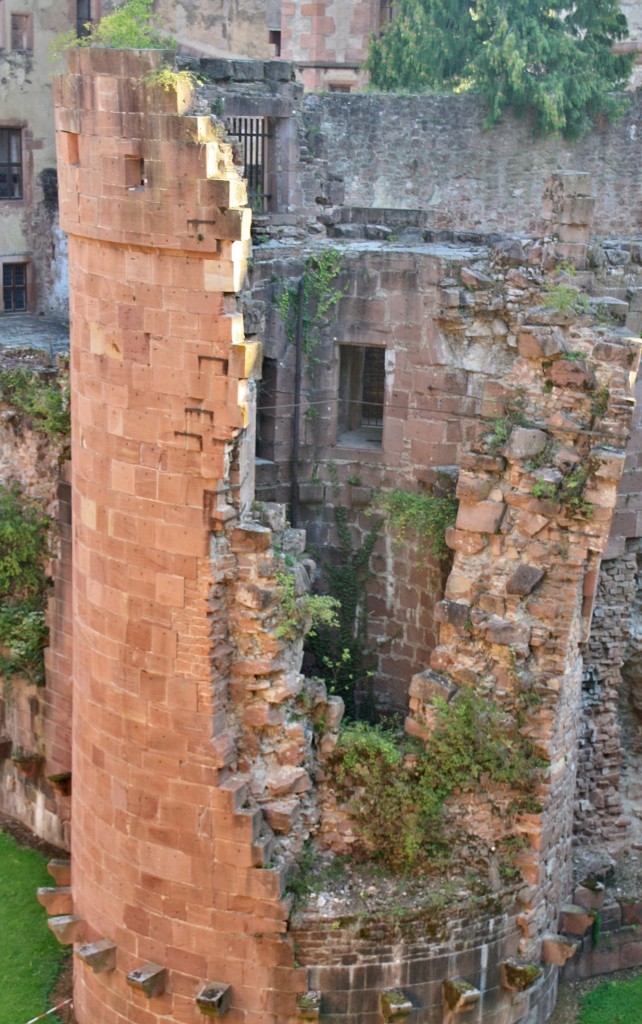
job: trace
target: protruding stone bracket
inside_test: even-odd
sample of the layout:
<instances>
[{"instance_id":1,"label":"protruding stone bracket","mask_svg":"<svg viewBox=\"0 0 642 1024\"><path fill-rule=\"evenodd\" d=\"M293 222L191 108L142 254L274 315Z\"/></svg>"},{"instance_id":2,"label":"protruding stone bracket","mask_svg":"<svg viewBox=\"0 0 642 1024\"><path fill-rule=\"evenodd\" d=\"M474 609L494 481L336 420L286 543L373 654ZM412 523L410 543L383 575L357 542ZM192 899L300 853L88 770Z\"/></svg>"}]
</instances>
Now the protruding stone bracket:
<instances>
[{"instance_id":1,"label":"protruding stone bracket","mask_svg":"<svg viewBox=\"0 0 642 1024\"><path fill-rule=\"evenodd\" d=\"M58 886L54 887L39 887L37 891L37 897L38 901L46 910L50 916L69 915L73 913L73 902L71 888L67 886Z\"/></svg>"},{"instance_id":2,"label":"protruding stone bracket","mask_svg":"<svg viewBox=\"0 0 642 1024\"><path fill-rule=\"evenodd\" d=\"M573 895L574 904L589 911L597 911L603 908L605 896L605 885L599 881L587 880L578 886Z\"/></svg>"},{"instance_id":3,"label":"protruding stone bracket","mask_svg":"<svg viewBox=\"0 0 642 1024\"><path fill-rule=\"evenodd\" d=\"M70 945L77 941L81 941L84 930L85 921L82 917L75 915L63 915L50 917L47 923L49 927L59 942L64 945Z\"/></svg>"},{"instance_id":4,"label":"protruding stone bracket","mask_svg":"<svg viewBox=\"0 0 642 1024\"><path fill-rule=\"evenodd\" d=\"M501 984L503 988L513 992L522 992L532 987L543 974L543 969L539 965L514 959L510 959L500 963L500 972Z\"/></svg>"},{"instance_id":5,"label":"protruding stone bracket","mask_svg":"<svg viewBox=\"0 0 642 1024\"><path fill-rule=\"evenodd\" d=\"M152 963L147 963L135 969L126 975L126 982L133 988L142 992L150 999L163 994L166 987L168 976L167 969L159 965Z\"/></svg>"},{"instance_id":6,"label":"protruding stone bracket","mask_svg":"<svg viewBox=\"0 0 642 1024\"><path fill-rule=\"evenodd\" d=\"M116 954L117 948L115 944L109 940L103 939L92 943L81 946L76 951L76 955L96 974L105 973L116 969Z\"/></svg>"},{"instance_id":7,"label":"protruding stone bracket","mask_svg":"<svg viewBox=\"0 0 642 1024\"><path fill-rule=\"evenodd\" d=\"M465 979L457 978L443 981L442 988L445 1004L450 1011L455 1014L461 1013L473 1009L481 997L481 992Z\"/></svg>"},{"instance_id":8,"label":"protruding stone bracket","mask_svg":"<svg viewBox=\"0 0 642 1024\"><path fill-rule=\"evenodd\" d=\"M196 1002L200 1011L205 1015L216 1018L220 1018L226 1013L230 1006L231 996L231 986L220 982L209 982L196 997Z\"/></svg>"},{"instance_id":9,"label":"protruding stone bracket","mask_svg":"<svg viewBox=\"0 0 642 1024\"><path fill-rule=\"evenodd\" d=\"M595 917L595 911L587 911L584 907L573 904L566 904L561 907L559 922L558 926L561 933L568 935L583 937L594 925Z\"/></svg>"},{"instance_id":10,"label":"protruding stone bracket","mask_svg":"<svg viewBox=\"0 0 642 1024\"><path fill-rule=\"evenodd\" d=\"M404 993L398 989L389 989L381 993L380 1001L382 1018L385 1023L393 1021L403 1020L412 1012L413 1008L412 1003Z\"/></svg>"},{"instance_id":11,"label":"protruding stone bracket","mask_svg":"<svg viewBox=\"0 0 642 1024\"><path fill-rule=\"evenodd\" d=\"M69 886L71 882L71 859L59 858L50 860L47 865L47 871L54 880L57 886Z\"/></svg>"},{"instance_id":12,"label":"protruding stone bracket","mask_svg":"<svg viewBox=\"0 0 642 1024\"><path fill-rule=\"evenodd\" d=\"M542 942L541 953L542 962L551 965L562 966L572 957L577 953L581 946L581 941L556 934L548 934L543 936Z\"/></svg>"}]
</instances>

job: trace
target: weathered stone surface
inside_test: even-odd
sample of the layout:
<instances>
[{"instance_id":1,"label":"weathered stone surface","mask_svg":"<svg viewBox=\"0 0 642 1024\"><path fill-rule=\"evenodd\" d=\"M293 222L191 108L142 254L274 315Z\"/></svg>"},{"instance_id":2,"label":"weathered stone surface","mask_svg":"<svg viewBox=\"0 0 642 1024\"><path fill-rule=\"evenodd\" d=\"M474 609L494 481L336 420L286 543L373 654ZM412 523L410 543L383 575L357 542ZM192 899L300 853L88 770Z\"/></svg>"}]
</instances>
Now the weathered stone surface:
<instances>
[{"instance_id":1,"label":"weathered stone surface","mask_svg":"<svg viewBox=\"0 0 642 1024\"><path fill-rule=\"evenodd\" d=\"M502 987L508 990L516 992L522 992L533 986L537 980L542 976L543 971L541 966L535 964L523 962L514 959L510 959L500 963L500 975Z\"/></svg>"},{"instance_id":2,"label":"weathered stone surface","mask_svg":"<svg viewBox=\"0 0 642 1024\"><path fill-rule=\"evenodd\" d=\"M168 973L167 969L159 965L152 963L147 963L133 970L126 975L127 984L143 993L149 999L162 995L165 991L168 978Z\"/></svg>"},{"instance_id":3,"label":"weathered stone surface","mask_svg":"<svg viewBox=\"0 0 642 1024\"><path fill-rule=\"evenodd\" d=\"M435 607L435 620L442 622L447 622L458 628L464 628L470 615L470 605L446 600L438 603Z\"/></svg>"},{"instance_id":4,"label":"weathered stone surface","mask_svg":"<svg viewBox=\"0 0 642 1024\"><path fill-rule=\"evenodd\" d=\"M483 501L476 504L461 503L459 508L456 523L456 529L476 533L496 533L500 526L506 510L505 504L492 501Z\"/></svg>"},{"instance_id":5,"label":"weathered stone surface","mask_svg":"<svg viewBox=\"0 0 642 1024\"><path fill-rule=\"evenodd\" d=\"M525 564L521 564L508 580L506 587L506 593L524 596L530 594L544 577L545 571L536 566Z\"/></svg>"},{"instance_id":6,"label":"weathered stone surface","mask_svg":"<svg viewBox=\"0 0 642 1024\"><path fill-rule=\"evenodd\" d=\"M279 796L286 795L290 793L299 793L304 792L310 789L312 784L309 776L307 772L304 768L292 766L283 766L273 771L267 782L268 789L273 796Z\"/></svg>"},{"instance_id":7,"label":"weathered stone surface","mask_svg":"<svg viewBox=\"0 0 642 1024\"><path fill-rule=\"evenodd\" d=\"M63 915L49 918L47 924L59 942L64 945L69 945L77 941L81 941L85 926L85 921L82 917L75 915Z\"/></svg>"},{"instance_id":8,"label":"weathered stone surface","mask_svg":"<svg viewBox=\"0 0 642 1024\"><path fill-rule=\"evenodd\" d=\"M509 621L497 617L493 617L486 623L485 638L490 642L496 644L509 646L529 644L530 636L530 628L524 623Z\"/></svg>"},{"instance_id":9,"label":"weathered stone surface","mask_svg":"<svg viewBox=\"0 0 642 1024\"><path fill-rule=\"evenodd\" d=\"M631 902L622 900L620 903L622 924L628 926L634 925L637 926L642 925L642 901L633 901Z\"/></svg>"},{"instance_id":10,"label":"weathered stone surface","mask_svg":"<svg viewBox=\"0 0 642 1024\"><path fill-rule=\"evenodd\" d=\"M561 331L554 327L530 326L526 325L517 334L517 350L522 358L533 359L544 359L558 356L566 352L568 348L565 338Z\"/></svg>"},{"instance_id":11,"label":"weathered stone surface","mask_svg":"<svg viewBox=\"0 0 642 1024\"><path fill-rule=\"evenodd\" d=\"M459 530L452 527L446 529L445 537L445 541L448 547L452 550L460 551L465 554L473 555L478 553L483 550L486 545L486 541L481 534Z\"/></svg>"},{"instance_id":12,"label":"weathered stone surface","mask_svg":"<svg viewBox=\"0 0 642 1024\"><path fill-rule=\"evenodd\" d=\"M58 916L73 914L73 902L71 889L65 885L60 887L40 887L37 891L37 897L38 901L46 910L49 915Z\"/></svg>"},{"instance_id":13,"label":"weathered stone surface","mask_svg":"<svg viewBox=\"0 0 642 1024\"><path fill-rule=\"evenodd\" d=\"M573 901L575 905L585 908L587 910L600 910L604 907L605 892L605 888L603 884L599 882L595 882L590 885L581 885L576 888L573 894Z\"/></svg>"},{"instance_id":14,"label":"weathered stone surface","mask_svg":"<svg viewBox=\"0 0 642 1024\"><path fill-rule=\"evenodd\" d=\"M412 677L409 689L409 695L425 703L430 703L438 698L450 701L458 689L452 682L429 669L416 674Z\"/></svg>"},{"instance_id":15,"label":"weathered stone surface","mask_svg":"<svg viewBox=\"0 0 642 1024\"><path fill-rule=\"evenodd\" d=\"M298 997L297 1002L297 1012L298 1020L302 1022L307 1021L318 1021L320 1016L321 1002L321 993L317 990L309 990L303 995Z\"/></svg>"},{"instance_id":16,"label":"weathered stone surface","mask_svg":"<svg viewBox=\"0 0 642 1024\"><path fill-rule=\"evenodd\" d=\"M325 728L331 731L338 730L345 712L345 704L343 699L339 695L329 696L327 706L325 710L324 719Z\"/></svg>"},{"instance_id":17,"label":"weathered stone surface","mask_svg":"<svg viewBox=\"0 0 642 1024\"><path fill-rule=\"evenodd\" d=\"M117 948L114 943L106 939L102 939L86 945L81 946L75 951L77 956L96 974L105 973L115 969L116 965L116 960Z\"/></svg>"},{"instance_id":18,"label":"weathered stone surface","mask_svg":"<svg viewBox=\"0 0 642 1024\"><path fill-rule=\"evenodd\" d=\"M226 1013L230 1006L231 998L231 986L227 984L218 982L208 982L206 986L200 991L196 997L196 1002L199 1009L204 1015L210 1016L216 1018L220 1018Z\"/></svg>"},{"instance_id":19,"label":"weathered stone surface","mask_svg":"<svg viewBox=\"0 0 642 1024\"><path fill-rule=\"evenodd\" d=\"M69 886L71 883L71 859L59 858L50 860L47 865L47 870L58 886Z\"/></svg>"},{"instance_id":20,"label":"weathered stone surface","mask_svg":"<svg viewBox=\"0 0 642 1024\"><path fill-rule=\"evenodd\" d=\"M463 267L460 275L462 284L471 289L475 290L483 288L490 288L493 284L493 279L486 274L469 267Z\"/></svg>"},{"instance_id":21,"label":"weathered stone surface","mask_svg":"<svg viewBox=\"0 0 642 1024\"><path fill-rule=\"evenodd\" d=\"M512 430L507 443L504 448L505 455L510 459L527 459L539 454L546 446L549 440L549 434L536 428L528 428L515 426Z\"/></svg>"},{"instance_id":22,"label":"weathered stone surface","mask_svg":"<svg viewBox=\"0 0 642 1024\"><path fill-rule=\"evenodd\" d=\"M572 939L565 936L550 934L545 934L542 939L542 961L546 964L551 964L559 966L563 966L569 959L576 955L581 946L581 941Z\"/></svg>"},{"instance_id":23,"label":"weathered stone surface","mask_svg":"<svg viewBox=\"0 0 642 1024\"><path fill-rule=\"evenodd\" d=\"M381 993L380 1003L381 1007L381 1013L384 1024L388 1024L388 1022L405 1019L413 1010L413 1005L409 998L399 989L390 989Z\"/></svg>"},{"instance_id":24,"label":"weathered stone surface","mask_svg":"<svg viewBox=\"0 0 642 1024\"><path fill-rule=\"evenodd\" d=\"M442 981L442 990L446 1007L453 1013L458 1013L472 1008L477 1004L481 996L481 992L470 983L463 979L457 978L450 980Z\"/></svg>"},{"instance_id":25,"label":"weathered stone surface","mask_svg":"<svg viewBox=\"0 0 642 1024\"><path fill-rule=\"evenodd\" d=\"M288 800L273 801L267 804L263 805L263 811L269 826L276 832L281 833L288 833L291 829L294 822L300 814L300 802L295 798Z\"/></svg>"},{"instance_id":26,"label":"weathered stone surface","mask_svg":"<svg viewBox=\"0 0 642 1024\"><path fill-rule=\"evenodd\" d=\"M558 927L560 932L566 935L584 936L593 926L595 918L582 907L574 904L566 904L561 907Z\"/></svg>"},{"instance_id":27,"label":"weathered stone surface","mask_svg":"<svg viewBox=\"0 0 642 1024\"><path fill-rule=\"evenodd\" d=\"M596 386L595 373L583 359L574 360L564 359L553 363L549 371L550 377L554 384L561 387L588 390L592 389Z\"/></svg>"}]
</instances>

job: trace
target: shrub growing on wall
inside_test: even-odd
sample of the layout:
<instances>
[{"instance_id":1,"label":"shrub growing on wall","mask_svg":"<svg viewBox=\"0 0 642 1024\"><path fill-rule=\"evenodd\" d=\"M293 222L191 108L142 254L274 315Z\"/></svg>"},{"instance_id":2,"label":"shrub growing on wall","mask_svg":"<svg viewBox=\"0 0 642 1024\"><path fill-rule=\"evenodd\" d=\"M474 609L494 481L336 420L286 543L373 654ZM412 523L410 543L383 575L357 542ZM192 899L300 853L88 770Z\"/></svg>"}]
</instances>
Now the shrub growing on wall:
<instances>
[{"instance_id":1,"label":"shrub growing on wall","mask_svg":"<svg viewBox=\"0 0 642 1024\"><path fill-rule=\"evenodd\" d=\"M7 487L0 484L0 648L0 673L7 678L20 674L39 684L44 682L43 650L47 637L45 614L47 583L44 566L48 556L47 537L49 521L39 505L25 497L18 484Z\"/></svg>"}]
</instances>

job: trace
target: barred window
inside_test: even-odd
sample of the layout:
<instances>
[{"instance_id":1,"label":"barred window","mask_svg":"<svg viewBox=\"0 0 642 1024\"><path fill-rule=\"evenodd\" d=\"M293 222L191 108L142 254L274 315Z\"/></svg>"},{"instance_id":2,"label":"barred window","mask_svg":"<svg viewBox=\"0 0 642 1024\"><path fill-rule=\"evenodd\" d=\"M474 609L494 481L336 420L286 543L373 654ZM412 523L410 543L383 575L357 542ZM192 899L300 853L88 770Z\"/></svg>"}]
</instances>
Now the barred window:
<instances>
[{"instance_id":1,"label":"barred window","mask_svg":"<svg viewBox=\"0 0 642 1024\"><path fill-rule=\"evenodd\" d=\"M18 264L4 263L2 269L3 297L3 307L5 312L17 312L27 310L27 265L23 263Z\"/></svg>"},{"instance_id":2,"label":"barred window","mask_svg":"<svg viewBox=\"0 0 642 1024\"><path fill-rule=\"evenodd\" d=\"M23 195L22 146L21 130L17 129L0 127L0 199L21 199Z\"/></svg>"}]
</instances>

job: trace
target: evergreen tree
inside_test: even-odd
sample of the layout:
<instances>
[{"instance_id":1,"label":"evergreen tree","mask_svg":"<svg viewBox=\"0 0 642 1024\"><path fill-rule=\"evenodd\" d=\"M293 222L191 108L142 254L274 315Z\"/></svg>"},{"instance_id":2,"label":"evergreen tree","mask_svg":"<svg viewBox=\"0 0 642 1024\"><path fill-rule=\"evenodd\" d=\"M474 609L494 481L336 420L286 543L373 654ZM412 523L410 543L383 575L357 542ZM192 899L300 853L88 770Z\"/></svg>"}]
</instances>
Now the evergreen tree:
<instances>
[{"instance_id":1,"label":"evergreen tree","mask_svg":"<svg viewBox=\"0 0 642 1024\"><path fill-rule=\"evenodd\" d=\"M373 86L384 90L471 89L484 94L489 106L487 125L494 125L508 106L520 114L531 110L539 130L575 137L586 131L601 114L612 119L624 110L624 100L611 94L627 84L634 58L632 54L613 54L613 43L628 36L628 26L616 0L486 0L399 0L392 21L385 27L380 37L372 40L367 65Z\"/></svg>"}]
</instances>

